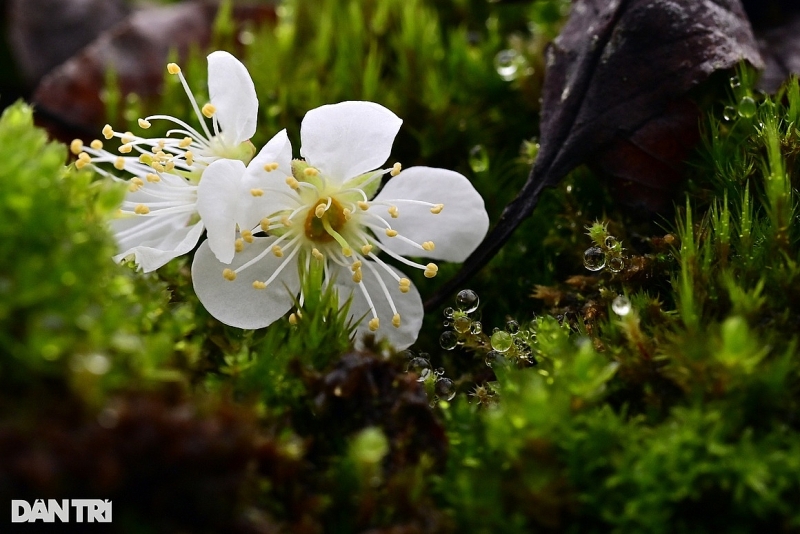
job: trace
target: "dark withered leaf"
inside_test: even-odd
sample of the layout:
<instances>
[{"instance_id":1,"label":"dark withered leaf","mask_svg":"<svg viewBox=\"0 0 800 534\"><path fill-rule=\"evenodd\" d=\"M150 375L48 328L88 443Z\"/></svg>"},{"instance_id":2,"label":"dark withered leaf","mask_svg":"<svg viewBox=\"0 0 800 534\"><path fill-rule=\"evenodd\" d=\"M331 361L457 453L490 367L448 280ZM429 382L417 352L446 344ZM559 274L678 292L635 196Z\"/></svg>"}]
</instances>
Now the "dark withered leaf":
<instances>
[{"instance_id":1,"label":"dark withered leaf","mask_svg":"<svg viewBox=\"0 0 800 534\"><path fill-rule=\"evenodd\" d=\"M762 63L749 22L739 0L576 0L562 32L548 50L540 129L540 151L528 179L515 199L506 206L499 221L482 243L465 262L460 272L425 304L428 309L438 306L444 298L485 264L508 239L520 223L533 212L543 188L554 185L579 164L590 161L617 139L630 137L650 120L663 114L670 103L680 98L715 71L731 68L743 59L760 68Z\"/></svg>"}]
</instances>

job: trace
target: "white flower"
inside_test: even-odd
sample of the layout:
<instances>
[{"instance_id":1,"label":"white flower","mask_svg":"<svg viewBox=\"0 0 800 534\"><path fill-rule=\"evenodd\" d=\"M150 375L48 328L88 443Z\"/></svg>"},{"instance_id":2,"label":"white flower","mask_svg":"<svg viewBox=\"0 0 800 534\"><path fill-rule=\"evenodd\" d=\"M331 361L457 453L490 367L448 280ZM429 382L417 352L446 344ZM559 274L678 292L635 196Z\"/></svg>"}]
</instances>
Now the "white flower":
<instances>
[{"instance_id":1,"label":"white flower","mask_svg":"<svg viewBox=\"0 0 800 534\"><path fill-rule=\"evenodd\" d=\"M119 218L111 222L120 250L114 261L132 256L139 267L148 272L157 269L172 259L188 252L196 245L203 231L207 227L211 246L222 261L230 261L233 255L233 246L217 248L221 234L227 235L235 232L234 214L240 211L241 192L236 183L224 183L203 176L210 163L227 157L246 162L253 158L254 148L248 139L255 133L258 105L254 85L244 65L227 52L218 51L208 55L208 81L210 101L200 109L178 65L168 64L168 71L179 77L199 121L200 131L170 115L154 115L139 120L139 125L146 130L154 120L167 120L178 126L168 131L166 137L148 138L114 131L109 124L102 130L106 140L117 136L122 142L117 155L104 150L102 141L96 139L87 147L78 140L72 142L71 149L78 157L76 164L78 168L91 164L99 173L120 180L100 165L109 163L116 169L130 174L129 191L121 208ZM214 210L203 208L213 204ZM211 118L210 128L205 118Z\"/></svg>"},{"instance_id":2,"label":"white flower","mask_svg":"<svg viewBox=\"0 0 800 534\"><path fill-rule=\"evenodd\" d=\"M423 271L427 277L434 277L439 268L433 263L418 263L405 257L410 256L462 262L482 240L488 228L488 217L481 197L464 176L452 171L426 167L379 169L390 155L392 144L402 121L389 110L371 102L346 102L313 109L303 120L301 130L303 160L292 161L291 147L283 131L264 148L257 158L266 164L248 166L235 162L214 162L206 172L224 172L230 180L245 180L257 196L244 217L255 222L236 242L237 254L228 266L219 261L205 243L197 251L192 268L194 288L203 305L220 321L241 328L263 328L281 317L293 306L295 296L300 292L298 262L324 261L325 283L335 283L343 300L352 295L351 317L362 320L358 327L359 337L371 331L379 338L386 338L398 349L413 344L422 323L423 308L419 292L401 272L385 263L377 254L382 251L399 262ZM375 195L384 174L396 175Z\"/></svg>"}]
</instances>

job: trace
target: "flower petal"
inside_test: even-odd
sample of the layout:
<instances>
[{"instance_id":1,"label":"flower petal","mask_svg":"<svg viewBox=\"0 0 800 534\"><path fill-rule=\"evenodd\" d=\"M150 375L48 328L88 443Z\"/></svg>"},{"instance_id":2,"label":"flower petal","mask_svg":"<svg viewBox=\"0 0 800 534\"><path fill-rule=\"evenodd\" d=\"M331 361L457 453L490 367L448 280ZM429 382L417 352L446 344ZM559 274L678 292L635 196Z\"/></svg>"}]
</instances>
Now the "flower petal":
<instances>
[{"instance_id":1,"label":"flower petal","mask_svg":"<svg viewBox=\"0 0 800 534\"><path fill-rule=\"evenodd\" d=\"M377 340L387 339L396 350L404 349L415 342L422 324L423 314L423 304L419 293L413 284L407 293L401 293L396 280L384 268L372 261L364 260L362 268L362 282L375 306L380 325L376 333L370 330L368 324L373 317L368 303L362 291L352 279L352 272L348 269L335 265L331 265L331 271L335 276L340 303L344 303L349 296L353 296L350 311L351 320L361 319L356 331L356 345L362 343L365 336L374 335ZM394 314L377 277L382 280L401 318L400 327L394 327L392 321ZM398 276L403 277L402 272L390 267Z\"/></svg>"},{"instance_id":2,"label":"flower petal","mask_svg":"<svg viewBox=\"0 0 800 534\"><path fill-rule=\"evenodd\" d=\"M291 165L292 153L292 147L285 130L281 130L268 142L248 165L243 177L243 189L250 200L246 203L239 221L240 227L251 229L255 227L263 217L270 215L287 207L287 198L283 195L274 193L274 190L280 190L292 194L292 190L286 183L286 177L292 175ZM262 189L264 195L257 197L253 197L250 191ZM277 164L277 167L270 171L265 170L264 166L269 164Z\"/></svg>"},{"instance_id":3,"label":"flower petal","mask_svg":"<svg viewBox=\"0 0 800 534\"><path fill-rule=\"evenodd\" d=\"M159 217L130 217L122 218L111 221L111 226L117 237L119 247L122 252L113 257L114 262L119 262L133 254L135 263L146 273L156 270L171 260L192 250L197 243L204 229L202 222L190 226L186 225L187 217L184 213ZM134 231L133 237L124 237L126 230L129 234Z\"/></svg>"},{"instance_id":4,"label":"flower petal","mask_svg":"<svg viewBox=\"0 0 800 534\"><path fill-rule=\"evenodd\" d=\"M348 179L380 167L389 157L394 139L402 123L401 119L388 109L378 104L370 102L349 101L331 105L326 105L313 109L306 114L301 125L301 154L309 164L317 168L332 182L339 184Z\"/></svg>"},{"instance_id":5,"label":"flower petal","mask_svg":"<svg viewBox=\"0 0 800 534\"><path fill-rule=\"evenodd\" d=\"M210 101L217 109L215 116L219 123L224 134L226 142L235 146L249 139L255 133L258 109L258 100L253 82L245 66L228 52L216 51L208 55L208 84Z\"/></svg>"},{"instance_id":6,"label":"flower petal","mask_svg":"<svg viewBox=\"0 0 800 534\"><path fill-rule=\"evenodd\" d=\"M252 285L254 281L266 281L286 258L278 258L269 253L253 265L239 273L236 279L232 281L225 279L222 273L225 268L235 269L269 248L276 238L257 238L241 252L236 254L230 266L217 261L206 240L196 252L192 268L192 278L195 291L202 304L216 319L228 325L245 329L253 329L265 327L283 316L294 304L293 298L300 292L300 285L296 259L290 260L291 264L287 264L275 280L265 289L255 289Z\"/></svg>"},{"instance_id":7,"label":"flower petal","mask_svg":"<svg viewBox=\"0 0 800 534\"><path fill-rule=\"evenodd\" d=\"M197 195L197 210L207 229L207 235L209 246L219 260L224 263L230 263L233 258L235 251L237 217L241 217L242 205L247 199L242 188L242 176L245 171L245 164L238 160L220 159L210 164L204 172L198 186Z\"/></svg>"},{"instance_id":8,"label":"flower petal","mask_svg":"<svg viewBox=\"0 0 800 534\"><path fill-rule=\"evenodd\" d=\"M467 178L456 172L439 168L413 167L403 171L388 182L374 200L388 202L398 207L399 214L397 218L385 218L401 235L421 244L426 241L434 241L435 249L431 251L421 250L395 238L390 238L381 233L376 236L385 247L401 255L427 257L456 262L463 262L483 239L489 227L489 221L483 199ZM402 199L419 200L436 204L444 204L444 209L438 214L433 214L428 206L402 202ZM381 210L383 206L373 206L369 210Z\"/></svg>"}]
</instances>

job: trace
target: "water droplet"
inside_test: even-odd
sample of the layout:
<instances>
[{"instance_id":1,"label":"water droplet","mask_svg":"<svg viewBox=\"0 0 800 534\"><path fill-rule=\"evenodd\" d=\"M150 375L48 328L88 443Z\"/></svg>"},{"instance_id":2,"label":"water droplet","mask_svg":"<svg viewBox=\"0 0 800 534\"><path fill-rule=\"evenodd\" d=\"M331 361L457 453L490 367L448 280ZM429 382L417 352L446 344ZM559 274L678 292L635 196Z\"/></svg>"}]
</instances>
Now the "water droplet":
<instances>
[{"instance_id":1,"label":"water droplet","mask_svg":"<svg viewBox=\"0 0 800 534\"><path fill-rule=\"evenodd\" d=\"M418 375L417 382L424 382L432 372L430 362L426 358L416 357L409 361L406 371L410 373L414 373Z\"/></svg>"},{"instance_id":2,"label":"water droplet","mask_svg":"<svg viewBox=\"0 0 800 534\"><path fill-rule=\"evenodd\" d=\"M452 400L455 396L456 392L455 384L451 379L442 377L435 384L435 392L437 396L444 400L448 401Z\"/></svg>"},{"instance_id":3,"label":"water droplet","mask_svg":"<svg viewBox=\"0 0 800 534\"><path fill-rule=\"evenodd\" d=\"M486 355L485 362L487 366L492 367L495 365L505 365L506 360L502 353L497 351L493 350Z\"/></svg>"},{"instance_id":4,"label":"water droplet","mask_svg":"<svg viewBox=\"0 0 800 534\"><path fill-rule=\"evenodd\" d=\"M458 344L458 336L455 332L451 331L446 331L441 334L439 341L442 348L446 350L453 350Z\"/></svg>"},{"instance_id":5,"label":"water droplet","mask_svg":"<svg viewBox=\"0 0 800 534\"><path fill-rule=\"evenodd\" d=\"M619 256L614 256L608 259L607 267L610 271L614 273L618 273L622 271L625 267L625 263L623 258Z\"/></svg>"},{"instance_id":6,"label":"water droplet","mask_svg":"<svg viewBox=\"0 0 800 534\"><path fill-rule=\"evenodd\" d=\"M725 121L731 121L735 119L737 115L737 109L732 106L726 106L723 111L723 117Z\"/></svg>"},{"instance_id":7,"label":"water droplet","mask_svg":"<svg viewBox=\"0 0 800 534\"><path fill-rule=\"evenodd\" d=\"M518 333L519 329L519 323L513 320L511 320L507 322L506 327L506 331L512 335Z\"/></svg>"},{"instance_id":8,"label":"water droplet","mask_svg":"<svg viewBox=\"0 0 800 534\"><path fill-rule=\"evenodd\" d=\"M399 356L404 359L409 360L413 359L417 355L410 349L406 349L398 353L398 357Z\"/></svg>"},{"instance_id":9,"label":"water droplet","mask_svg":"<svg viewBox=\"0 0 800 534\"><path fill-rule=\"evenodd\" d=\"M510 49L500 51L494 58L494 65L497 72L504 81L513 81L519 76L520 67L524 64L524 60L516 50Z\"/></svg>"},{"instance_id":10,"label":"water droplet","mask_svg":"<svg viewBox=\"0 0 800 534\"><path fill-rule=\"evenodd\" d=\"M507 352L510 348L513 342L513 338L508 332L502 331L496 331L491 337L491 344L493 349L501 353Z\"/></svg>"},{"instance_id":11,"label":"water droplet","mask_svg":"<svg viewBox=\"0 0 800 534\"><path fill-rule=\"evenodd\" d=\"M604 253L601 248L594 246L587 249L584 254L584 266L591 271L598 271L604 268L606 263L606 258Z\"/></svg>"},{"instance_id":12,"label":"water droplet","mask_svg":"<svg viewBox=\"0 0 800 534\"><path fill-rule=\"evenodd\" d=\"M455 310L451 307L448 307L444 309L443 313L445 317L449 319L453 317L454 315Z\"/></svg>"},{"instance_id":13,"label":"water droplet","mask_svg":"<svg viewBox=\"0 0 800 534\"><path fill-rule=\"evenodd\" d=\"M746 96L740 100L738 107L738 113L741 117L746 118L752 118L756 114L757 108L756 104L753 98Z\"/></svg>"},{"instance_id":14,"label":"water droplet","mask_svg":"<svg viewBox=\"0 0 800 534\"><path fill-rule=\"evenodd\" d=\"M474 321L471 326L470 331L473 335L477 335L481 333L482 331L482 323L478 321Z\"/></svg>"},{"instance_id":15,"label":"water droplet","mask_svg":"<svg viewBox=\"0 0 800 534\"><path fill-rule=\"evenodd\" d=\"M453 326L455 330L459 333L465 333L469 331L472 323L472 321L469 317L465 316L460 316L455 318L453 322Z\"/></svg>"},{"instance_id":16,"label":"water droplet","mask_svg":"<svg viewBox=\"0 0 800 534\"><path fill-rule=\"evenodd\" d=\"M615 238L617 237L611 236L610 235L605 238L605 246L609 249L616 249L619 245L619 241Z\"/></svg>"},{"instance_id":17,"label":"water droplet","mask_svg":"<svg viewBox=\"0 0 800 534\"><path fill-rule=\"evenodd\" d=\"M466 289L459 292L456 297L456 303L458 308L462 311L468 314L471 313L477 309L479 305L479 297L477 293L470 289Z\"/></svg>"},{"instance_id":18,"label":"water droplet","mask_svg":"<svg viewBox=\"0 0 800 534\"><path fill-rule=\"evenodd\" d=\"M441 377L444 375L445 371L443 367L439 367L434 371L434 375L437 377Z\"/></svg>"},{"instance_id":19,"label":"water droplet","mask_svg":"<svg viewBox=\"0 0 800 534\"><path fill-rule=\"evenodd\" d=\"M629 299L623 295L618 295L612 302L612 308L613 312L621 317L626 316L631 310L631 304Z\"/></svg>"},{"instance_id":20,"label":"water droplet","mask_svg":"<svg viewBox=\"0 0 800 534\"><path fill-rule=\"evenodd\" d=\"M475 145L469 152L469 156L468 161L471 168L474 172L478 173L486 171L489 167L489 157L487 151L483 145Z\"/></svg>"},{"instance_id":21,"label":"water droplet","mask_svg":"<svg viewBox=\"0 0 800 534\"><path fill-rule=\"evenodd\" d=\"M738 76L732 76L729 81L730 83L731 88L735 89L741 86L741 82Z\"/></svg>"},{"instance_id":22,"label":"water droplet","mask_svg":"<svg viewBox=\"0 0 800 534\"><path fill-rule=\"evenodd\" d=\"M443 324L444 328L445 326L446 328L451 326L451 321L444 321Z\"/></svg>"}]
</instances>

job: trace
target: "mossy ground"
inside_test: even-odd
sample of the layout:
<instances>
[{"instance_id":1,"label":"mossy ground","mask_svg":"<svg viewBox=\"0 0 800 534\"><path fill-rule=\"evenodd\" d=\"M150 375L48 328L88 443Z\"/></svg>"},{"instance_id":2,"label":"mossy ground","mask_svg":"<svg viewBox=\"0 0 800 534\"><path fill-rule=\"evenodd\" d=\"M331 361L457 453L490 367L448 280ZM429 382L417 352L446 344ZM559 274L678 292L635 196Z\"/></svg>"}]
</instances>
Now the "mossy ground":
<instances>
[{"instance_id":1,"label":"mossy ground","mask_svg":"<svg viewBox=\"0 0 800 534\"><path fill-rule=\"evenodd\" d=\"M106 226L125 190L67 165L67 149L32 126L32 110L21 103L6 110L0 124L0 494L7 498L114 498L114 531L264 532L800 532L800 351L800 226L797 219L800 88L792 79L772 98L753 91L754 73L743 67L733 88L723 87L703 102L702 138L672 215L640 217L618 204L592 172L581 166L542 199L536 211L470 286L480 297L481 333L460 333L461 347L441 350L442 310L429 314L416 346L456 385L455 399L431 403L436 385L406 371L406 354L349 350L349 328L333 297L308 283L302 319L295 327L283 320L262 331L243 331L221 325L205 312L190 288L189 258L178 259L149 276L110 262L115 247ZM476 0L294 1L281 5L277 24L256 28L244 46L223 12L218 19L216 45L234 51L250 69L261 101L256 147L285 126L295 142L303 113L324 103L365 98L386 105L405 120L392 157L406 166L423 164L454 169L469 177L484 197L493 221L523 182L534 156L544 45L556 35L568 3L560 0L494 4ZM136 128L136 118L161 109L189 119L190 111L180 86L168 78L163 99L108 111ZM586 270L583 252L593 245L624 262L619 269ZM520 342L504 354L505 365L490 351L493 328L509 329ZM183 69L203 102L205 57L198 51ZM516 50L517 72L505 81L494 64L500 50ZM413 279L424 294L432 292L437 280ZM628 313L616 313L611 304L623 294ZM440 278L452 276L458 266L441 266Z\"/></svg>"}]
</instances>

